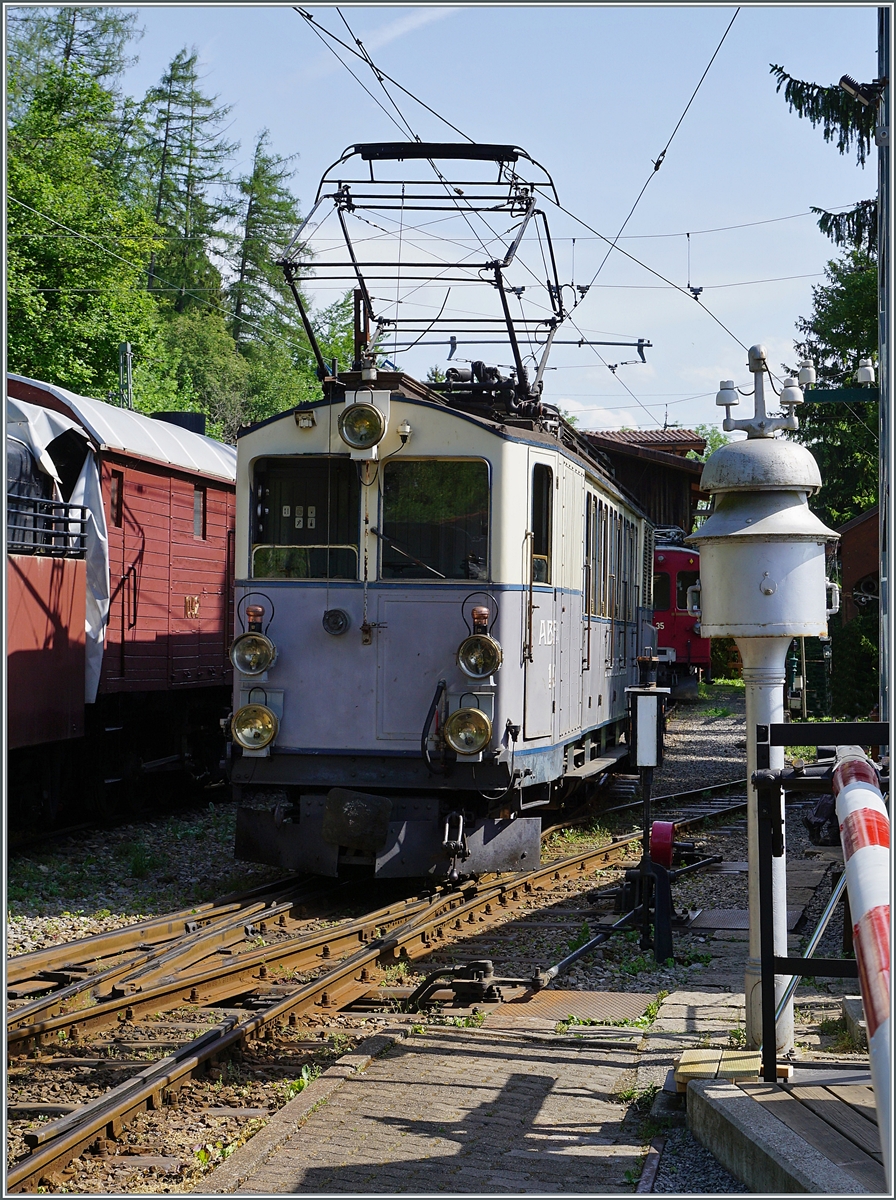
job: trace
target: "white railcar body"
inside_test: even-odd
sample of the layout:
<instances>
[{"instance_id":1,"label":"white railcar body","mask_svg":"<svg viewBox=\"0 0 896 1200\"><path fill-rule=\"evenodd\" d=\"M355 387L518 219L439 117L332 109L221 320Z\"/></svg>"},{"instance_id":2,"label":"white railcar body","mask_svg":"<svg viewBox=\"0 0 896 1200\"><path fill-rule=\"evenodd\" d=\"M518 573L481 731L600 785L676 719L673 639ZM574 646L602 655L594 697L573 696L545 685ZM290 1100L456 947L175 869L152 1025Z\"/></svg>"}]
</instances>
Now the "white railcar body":
<instances>
[{"instance_id":1,"label":"white railcar body","mask_svg":"<svg viewBox=\"0 0 896 1200\"><path fill-rule=\"evenodd\" d=\"M245 800L262 797L263 806L241 808L239 853L331 875L347 864L372 866L376 875L416 875L509 868L537 860L540 810L553 806L570 780L594 778L613 767L621 752L626 686L637 679L636 656L649 632L650 523L578 443L574 449L530 423L526 429L460 411L401 375L388 375L375 385L388 394L388 428L374 459L354 458L337 430L343 395L280 415L239 438L236 555L238 635L245 629L247 607L260 604L265 633L277 649L275 662L260 675L235 674L234 710L262 704L276 716L277 735L261 749L241 749L232 774ZM458 664L458 648L472 630L472 608L487 608L487 634L502 647L501 668L481 679L471 679ZM444 745L443 723L458 708L482 710L492 733L479 753L459 755ZM363 810L355 847L326 838L327 813L339 804ZM376 843L369 807L377 796L388 802L385 835ZM463 817L463 851L454 855L445 822ZM341 612L339 632L327 632L324 613ZM426 719L442 680L445 685L432 721Z\"/></svg>"}]
</instances>

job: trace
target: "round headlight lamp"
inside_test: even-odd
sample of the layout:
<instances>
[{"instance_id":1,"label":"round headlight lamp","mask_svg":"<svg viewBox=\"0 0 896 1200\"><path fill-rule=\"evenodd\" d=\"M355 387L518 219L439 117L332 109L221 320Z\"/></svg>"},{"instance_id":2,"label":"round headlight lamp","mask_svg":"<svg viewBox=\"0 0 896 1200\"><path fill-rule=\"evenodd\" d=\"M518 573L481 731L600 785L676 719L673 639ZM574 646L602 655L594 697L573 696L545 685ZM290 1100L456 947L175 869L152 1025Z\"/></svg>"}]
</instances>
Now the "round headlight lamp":
<instances>
[{"instance_id":1,"label":"round headlight lamp","mask_svg":"<svg viewBox=\"0 0 896 1200\"><path fill-rule=\"evenodd\" d=\"M451 713L444 725L444 737L450 748L460 755L478 755L490 742L492 733L492 724L487 715L480 709L471 707L458 709Z\"/></svg>"},{"instance_id":2,"label":"round headlight lamp","mask_svg":"<svg viewBox=\"0 0 896 1200\"><path fill-rule=\"evenodd\" d=\"M502 665L503 653L500 644L489 635L476 633L466 638L457 650L457 663L468 677L475 679L485 679L495 673Z\"/></svg>"},{"instance_id":3,"label":"round headlight lamp","mask_svg":"<svg viewBox=\"0 0 896 1200\"><path fill-rule=\"evenodd\" d=\"M230 660L234 668L243 674L251 676L262 674L274 663L276 656L276 649L272 641L264 634L257 632L247 632L237 637L232 644L229 653Z\"/></svg>"},{"instance_id":4,"label":"round headlight lamp","mask_svg":"<svg viewBox=\"0 0 896 1200\"><path fill-rule=\"evenodd\" d=\"M386 419L382 412L372 404L362 402L350 405L341 411L338 418L338 430L343 441L353 449L364 450L371 448L382 440L386 431Z\"/></svg>"},{"instance_id":5,"label":"round headlight lamp","mask_svg":"<svg viewBox=\"0 0 896 1200\"><path fill-rule=\"evenodd\" d=\"M262 749L273 741L278 731L278 723L276 715L267 707L261 704L249 704L239 709L232 718L231 727L233 738L243 749L254 750Z\"/></svg>"}]
</instances>

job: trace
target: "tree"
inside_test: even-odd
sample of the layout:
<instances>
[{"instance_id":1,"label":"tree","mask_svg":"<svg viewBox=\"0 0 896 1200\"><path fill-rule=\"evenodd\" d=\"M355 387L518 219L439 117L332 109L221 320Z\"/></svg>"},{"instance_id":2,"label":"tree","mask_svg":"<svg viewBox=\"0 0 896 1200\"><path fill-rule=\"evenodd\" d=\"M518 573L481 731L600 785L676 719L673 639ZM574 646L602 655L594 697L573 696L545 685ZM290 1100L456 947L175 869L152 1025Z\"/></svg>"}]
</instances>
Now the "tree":
<instances>
[{"instance_id":1,"label":"tree","mask_svg":"<svg viewBox=\"0 0 896 1200\"><path fill-rule=\"evenodd\" d=\"M158 230L146 212L123 203L115 176L102 165L108 151L114 97L78 67L64 70L49 64L25 116L10 130L7 154L8 219L7 242L8 309L7 314L8 362L12 370L101 396L118 382L118 343L128 340L141 352L151 353L158 336L158 315L152 300L142 289L142 266L158 243Z\"/></svg>"},{"instance_id":2,"label":"tree","mask_svg":"<svg viewBox=\"0 0 896 1200\"><path fill-rule=\"evenodd\" d=\"M221 274L210 258L213 241L223 238L222 222L234 213L225 190L230 181L225 165L237 147L220 136L220 127L231 109L200 93L196 50L183 49L175 56L158 85L147 96L149 130L145 149L149 193L154 219L166 234L165 246L149 258L148 285L160 298L169 300L177 312L183 312L200 297L214 300L221 297Z\"/></svg>"},{"instance_id":3,"label":"tree","mask_svg":"<svg viewBox=\"0 0 896 1200\"><path fill-rule=\"evenodd\" d=\"M837 85L826 87L796 79L775 64L769 70L778 79L777 92L784 88L784 98L792 112L809 120L813 127L821 126L825 141L836 141L839 152L843 155L855 147L858 166L864 166L871 147L877 115L876 105L863 105ZM871 199L860 202L844 213L833 213L814 207L810 210L819 215L819 229L838 246L848 245L871 254L875 253L877 237L877 200Z\"/></svg>"},{"instance_id":4,"label":"tree","mask_svg":"<svg viewBox=\"0 0 896 1200\"><path fill-rule=\"evenodd\" d=\"M805 338L793 344L798 355L815 363L820 388L835 388L851 385L860 358L877 358L877 268L872 258L862 251L854 250L826 264L827 283L813 287L813 312L809 318L799 318L796 325ZM806 392L806 403L798 409L800 429L790 436L808 446L817 460L824 483L818 495L811 500L812 509L828 524L836 527L869 508L876 501L878 485L878 458L877 405L872 402L844 403L811 403L812 390Z\"/></svg>"},{"instance_id":5,"label":"tree","mask_svg":"<svg viewBox=\"0 0 896 1200\"><path fill-rule=\"evenodd\" d=\"M114 92L122 72L137 60L126 53L129 43L142 37L144 31L137 28L138 14L120 8L99 6L45 7L23 7L9 8L7 16L7 54L10 76L8 95L10 116L15 120L24 114L48 68L59 67L64 71L79 67L107 90Z\"/></svg>"},{"instance_id":6,"label":"tree","mask_svg":"<svg viewBox=\"0 0 896 1200\"><path fill-rule=\"evenodd\" d=\"M695 432L706 441L706 447L701 455L692 450L687 453L687 458L705 462L714 452L722 446L728 444L730 440L726 434L716 426L702 423L695 426Z\"/></svg>"},{"instance_id":7,"label":"tree","mask_svg":"<svg viewBox=\"0 0 896 1200\"><path fill-rule=\"evenodd\" d=\"M289 165L296 155L284 158L271 151L268 132L265 128L259 136L254 149L251 171L236 182L240 201L238 236L234 240L235 253L232 257L233 278L227 290L233 311L232 324L233 335L237 343L258 337L261 327L275 328L286 336L298 334L299 322L294 302L281 270L274 262L277 252L285 247L294 231L301 223L298 200L286 185L293 172Z\"/></svg>"}]
</instances>

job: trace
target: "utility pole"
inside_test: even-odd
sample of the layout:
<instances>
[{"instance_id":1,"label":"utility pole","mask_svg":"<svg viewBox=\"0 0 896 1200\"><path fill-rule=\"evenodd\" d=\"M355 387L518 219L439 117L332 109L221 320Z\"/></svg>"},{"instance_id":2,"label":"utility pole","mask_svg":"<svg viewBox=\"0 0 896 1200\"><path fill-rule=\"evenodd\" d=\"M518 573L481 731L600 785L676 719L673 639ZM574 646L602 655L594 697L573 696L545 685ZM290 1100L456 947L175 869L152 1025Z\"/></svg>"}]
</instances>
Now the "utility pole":
<instances>
[{"instance_id":1,"label":"utility pole","mask_svg":"<svg viewBox=\"0 0 896 1200\"><path fill-rule=\"evenodd\" d=\"M133 410L132 358L132 349L129 342L124 342L119 345L119 406Z\"/></svg>"},{"instance_id":2,"label":"utility pole","mask_svg":"<svg viewBox=\"0 0 896 1200\"><path fill-rule=\"evenodd\" d=\"M881 88L875 137L878 148L878 274L879 308L879 542L880 564L879 607L880 664L879 673L879 720L889 721L890 641L889 565L892 547L892 502L890 480L893 457L892 437L893 428L889 409L891 394L889 310L891 261L890 236L890 9L882 5L878 10L878 83Z\"/></svg>"}]
</instances>

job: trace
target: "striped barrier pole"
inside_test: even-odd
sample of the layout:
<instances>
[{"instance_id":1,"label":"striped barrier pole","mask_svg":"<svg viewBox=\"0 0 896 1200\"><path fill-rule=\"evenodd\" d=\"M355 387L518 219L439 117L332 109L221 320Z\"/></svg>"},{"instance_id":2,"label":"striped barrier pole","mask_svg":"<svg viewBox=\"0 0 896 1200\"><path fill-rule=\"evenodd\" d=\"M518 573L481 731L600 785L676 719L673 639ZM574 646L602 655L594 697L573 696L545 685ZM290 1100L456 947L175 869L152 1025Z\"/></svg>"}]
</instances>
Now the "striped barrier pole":
<instances>
[{"instance_id":1,"label":"striped barrier pole","mask_svg":"<svg viewBox=\"0 0 896 1200\"><path fill-rule=\"evenodd\" d=\"M874 766L859 746L837 747L837 762L833 775L833 788L844 856L846 882L853 925L853 939L868 1035L871 1073L888 1188L892 1186L890 1137L891 1085L890 1024L890 836L889 819Z\"/></svg>"}]
</instances>

